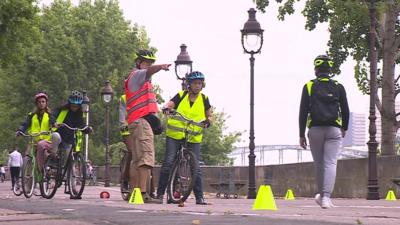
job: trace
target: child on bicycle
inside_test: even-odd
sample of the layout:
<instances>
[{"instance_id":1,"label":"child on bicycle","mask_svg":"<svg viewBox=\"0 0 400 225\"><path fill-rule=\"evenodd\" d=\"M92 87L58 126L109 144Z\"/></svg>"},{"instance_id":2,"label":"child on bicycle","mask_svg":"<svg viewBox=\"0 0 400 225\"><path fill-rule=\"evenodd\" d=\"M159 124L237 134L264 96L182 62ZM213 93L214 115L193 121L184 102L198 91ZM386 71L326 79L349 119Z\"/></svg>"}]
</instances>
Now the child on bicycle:
<instances>
[{"instance_id":1,"label":"child on bicycle","mask_svg":"<svg viewBox=\"0 0 400 225\"><path fill-rule=\"evenodd\" d=\"M193 133L190 137L188 141L189 146L192 150L196 157L197 169L198 167L195 184L193 188L196 200L196 204L203 205L207 205L207 202L204 200L202 184L202 174L199 166L200 150L202 139L202 134L203 128L209 127L212 117L212 109L208 97L200 92L205 86L205 76L200 72L194 71L187 75L186 79L188 83L187 91L181 91L167 103L163 110L165 112L171 109L174 109L185 117L194 121L197 122L203 121L203 127L197 126L189 127ZM157 198L163 198L166 189L171 168L177 152L181 147L181 141L184 137L185 122L171 117L168 118L166 134L166 151L164 160L160 172L157 194Z\"/></svg>"},{"instance_id":2,"label":"child on bicycle","mask_svg":"<svg viewBox=\"0 0 400 225\"><path fill-rule=\"evenodd\" d=\"M80 91L73 90L67 99L67 103L61 106L54 111L52 115L56 123L54 131L54 144L58 146L59 144L65 150L69 151L75 141L74 136L74 132L66 127L60 125L63 123L71 127L76 128L83 128L85 125L82 108L81 106L83 101L83 95ZM76 149L79 150L83 139L82 134L78 131L77 144ZM93 128L89 127L82 132L84 133L90 133ZM56 150L51 153L56 155Z\"/></svg>"},{"instance_id":3,"label":"child on bicycle","mask_svg":"<svg viewBox=\"0 0 400 225\"><path fill-rule=\"evenodd\" d=\"M50 130L54 125L55 121L53 119L51 115L51 110L48 106L48 95L44 92L38 92L34 97L34 99L36 106L33 112L28 113L25 121L19 128L16 133L16 136L19 136L21 131L24 133L28 130L32 134L37 133L44 132L48 131L49 133L38 136L34 138L36 145L36 159L39 170L42 170L45 160L45 152L51 149L57 149L57 145L52 144L52 140L54 139L54 135L50 134ZM25 154L29 154L27 151Z\"/></svg>"}]
</instances>

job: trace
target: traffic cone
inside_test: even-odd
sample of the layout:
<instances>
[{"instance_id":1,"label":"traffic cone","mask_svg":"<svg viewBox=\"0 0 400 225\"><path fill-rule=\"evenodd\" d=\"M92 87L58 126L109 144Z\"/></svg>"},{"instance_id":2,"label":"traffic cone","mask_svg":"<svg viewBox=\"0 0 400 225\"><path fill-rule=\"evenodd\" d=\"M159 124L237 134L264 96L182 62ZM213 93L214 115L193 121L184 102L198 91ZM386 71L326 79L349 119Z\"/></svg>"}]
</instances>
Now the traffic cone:
<instances>
[{"instance_id":1,"label":"traffic cone","mask_svg":"<svg viewBox=\"0 0 400 225\"><path fill-rule=\"evenodd\" d=\"M253 206L253 210L277 210L277 209L273 195L271 188L269 185L261 185L259 188L256 199Z\"/></svg>"},{"instance_id":2,"label":"traffic cone","mask_svg":"<svg viewBox=\"0 0 400 225\"><path fill-rule=\"evenodd\" d=\"M287 200L295 200L294 194L292 190L293 189L288 189L284 199Z\"/></svg>"},{"instance_id":3,"label":"traffic cone","mask_svg":"<svg viewBox=\"0 0 400 225\"><path fill-rule=\"evenodd\" d=\"M132 192L129 200L129 204L144 204L143 199L140 188L134 188Z\"/></svg>"},{"instance_id":4,"label":"traffic cone","mask_svg":"<svg viewBox=\"0 0 400 225\"><path fill-rule=\"evenodd\" d=\"M396 195L395 195L393 190L389 190L386 196L386 200L391 201L396 201L397 199L396 200Z\"/></svg>"}]
</instances>

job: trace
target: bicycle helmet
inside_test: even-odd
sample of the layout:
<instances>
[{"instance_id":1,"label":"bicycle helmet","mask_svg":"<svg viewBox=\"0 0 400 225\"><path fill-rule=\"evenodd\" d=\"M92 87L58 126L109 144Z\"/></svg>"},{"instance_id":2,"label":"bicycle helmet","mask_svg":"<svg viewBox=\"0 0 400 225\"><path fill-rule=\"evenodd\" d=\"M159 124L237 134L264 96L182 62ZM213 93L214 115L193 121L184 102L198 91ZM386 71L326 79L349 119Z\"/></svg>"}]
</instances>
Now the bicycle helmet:
<instances>
[{"instance_id":1,"label":"bicycle helmet","mask_svg":"<svg viewBox=\"0 0 400 225\"><path fill-rule=\"evenodd\" d=\"M35 102L40 98L45 98L47 102L48 100L48 95L44 92L38 92L34 97Z\"/></svg>"},{"instance_id":2,"label":"bicycle helmet","mask_svg":"<svg viewBox=\"0 0 400 225\"><path fill-rule=\"evenodd\" d=\"M189 83L194 80L203 80L204 82L205 78L204 74L198 71L194 71L190 73L189 73L186 78L188 78L186 79L190 82Z\"/></svg>"},{"instance_id":3,"label":"bicycle helmet","mask_svg":"<svg viewBox=\"0 0 400 225\"><path fill-rule=\"evenodd\" d=\"M81 105L83 101L83 94L80 92L76 90L74 90L70 93L72 94L68 97L68 101L70 104Z\"/></svg>"},{"instance_id":4,"label":"bicycle helmet","mask_svg":"<svg viewBox=\"0 0 400 225\"><path fill-rule=\"evenodd\" d=\"M323 67L327 68L331 68L333 67L333 63L335 63L326 55L318 55L314 60L314 67L316 68Z\"/></svg>"},{"instance_id":5,"label":"bicycle helmet","mask_svg":"<svg viewBox=\"0 0 400 225\"><path fill-rule=\"evenodd\" d=\"M149 61L154 62L156 61L156 57L153 52L152 52L149 50L140 50L136 53L137 57L136 60L147 60Z\"/></svg>"}]
</instances>

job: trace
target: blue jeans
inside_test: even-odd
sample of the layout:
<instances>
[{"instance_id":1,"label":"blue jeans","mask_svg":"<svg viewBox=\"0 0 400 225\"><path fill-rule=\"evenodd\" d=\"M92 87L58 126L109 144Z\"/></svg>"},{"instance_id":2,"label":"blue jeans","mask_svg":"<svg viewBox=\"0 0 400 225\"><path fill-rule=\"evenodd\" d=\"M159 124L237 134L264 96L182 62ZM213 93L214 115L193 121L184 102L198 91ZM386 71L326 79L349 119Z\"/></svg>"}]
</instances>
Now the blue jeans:
<instances>
[{"instance_id":1,"label":"blue jeans","mask_svg":"<svg viewBox=\"0 0 400 225\"><path fill-rule=\"evenodd\" d=\"M160 196L164 195L166 188L167 188L169 175L177 152L182 146L182 141L167 137L166 138L166 150L164 158L160 171L159 181L158 184L157 195ZM195 183L193 188L194 194L197 199L203 198L202 181L202 174L200 169L199 162L201 143L188 143L188 147L190 148L196 157L197 174Z\"/></svg>"}]
</instances>

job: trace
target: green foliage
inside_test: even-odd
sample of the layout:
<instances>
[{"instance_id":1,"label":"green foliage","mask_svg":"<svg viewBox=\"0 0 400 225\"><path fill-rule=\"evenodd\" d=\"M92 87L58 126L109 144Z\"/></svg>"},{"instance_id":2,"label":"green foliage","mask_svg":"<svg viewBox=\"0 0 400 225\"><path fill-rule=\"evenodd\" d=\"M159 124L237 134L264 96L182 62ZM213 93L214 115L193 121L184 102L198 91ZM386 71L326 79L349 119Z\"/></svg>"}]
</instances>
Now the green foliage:
<instances>
[{"instance_id":1,"label":"green foliage","mask_svg":"<svg viewBox=\"0 0 400 225\"><path fill-rule=\"evenodd\" d=\"M37 0L2 0L0 3L0 63L1 67L6 67L9 65L22 60L26 47L32 44L38 34L36 25L38 8L36 5Z\"/></svg>"},{"instance_id":2,"label":"green foliage","mask_svg":"<svg viewBox=\"0 0 400 225\"><path fill-rule=\"evenodd\" d=\"M119 133L118 122L118 99L124 91L124 80L134 65L135 52L139 49L146 48L157 49L149 46L149 40L144 28L126 21L116 0L81 0L78 6L74 6L70 0L56 0L50 5L40 9L34 0L2 0L0 4L0 83L0 127L0 150L9 148L17 143L22 150L26 144L22 138L17 140L14 136L16 130L25 118L27 113L34 108L33 95L39 91L46 91L49 95L49 103L51 108L57 107L64 103L71 90L86 90L90 99L90 124L95 130L90 136L89 149L89 158L97 165L104 165L105 151L104 142L105 132L106 108L102 101L100 93L105 81L110 80L115 93L110 106L110 154L112 164L118 164L120 155L119 149L124 147ZM219 121L205 133L214 132L205 135L204 158L207 164L225 163L229 161L223 155L232 150L232 143L239 138L237 134L222 135L224 121ZM165 135L156 136L157 161L161 162L165 149ZM155 90L159 104L164 102L161 96L162 90L155 84Z\"/></svg>"},{"instance_id":3,"label":"green foliage","mask_svg":"<svg viewBox=\"0 0 400 225\"><path fill-rule=\"evenodd\" d=\"M125 21L117 1L109 0L98 0L94 1L86 0L81 1L78 6L73 6L71 1L56 0L49 6L42 9L40 15L36 13L38 24L32 28L38 30L39 36L36 42L32 44L30 48L25 49L23 60L0 70L0 76L5 79L0 84L1 101L0 106L3 110L0 119L0 124L4 126L0 133L6 139L0 144L2 148L13 144L12 131L16 130L19 124L25 117L26 113L33 108L32 96L39 90L44 90L50 95L50 107L56 107L65 101L70 91L75 89L82 90L87 90L91 103L90 124L94 127L95 131L91 137L95 149L102 144L105 125L104 121L105 109L101 99L100 92L105 80L111 80L116 95L123 93L123 82L133 65L135 51L139 48L148 47L149 41L144 29ZM110 110L111 114L110 124L112 128L110 142L112 143L119 139L117 123L117 110ZM117 95L110 107L113 109L117 109ZM9 93L13 93L11 99ZM21 29L25 28L23 23Z\"/></svg>"}]
</instances>

